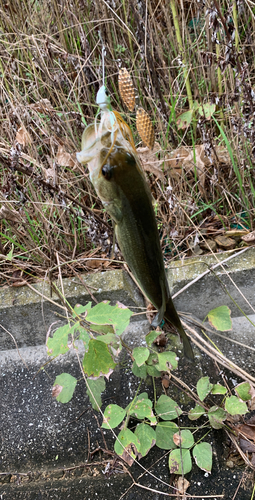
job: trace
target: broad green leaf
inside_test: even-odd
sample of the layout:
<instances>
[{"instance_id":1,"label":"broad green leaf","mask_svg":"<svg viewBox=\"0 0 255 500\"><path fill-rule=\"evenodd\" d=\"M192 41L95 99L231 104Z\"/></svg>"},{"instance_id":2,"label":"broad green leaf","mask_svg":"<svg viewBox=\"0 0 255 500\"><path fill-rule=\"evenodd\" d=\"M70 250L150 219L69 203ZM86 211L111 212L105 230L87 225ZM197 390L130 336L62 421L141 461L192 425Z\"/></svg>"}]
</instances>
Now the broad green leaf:
<instances>
[{"instance_id":1,"label":"broad green leaf","mask_svg":"<svg viewBox=\"0 0 255 500\"><path fill-rule=\"evenodd\" d=\"M175 369L178 367L178 363L176 353L169 351L164 351L166 352L158 353L158 362L159 363L154 366L160 371L166 371L170 369Z\"/></svg>"},{"instance_id":2,"label":"broad green leaf","mask_svg":"<svg viewBox=\"0 0 255 500\"><path fill-rule=\"evenodd\" d=\"M78 316L86 312L91 309L91 307L92 303L90 302L85 305L86 306L80 305L75 305L74 310L74 312L72 316L75 318L77 318L77 314Z\"/></svg>"},{"instance_id":3,"label":"broad green leaf","mask_svg":"<svg viewBox=\"0 0 255 500\"><path fill-rule=\"evenodd\" d=\"M231 311L228 306L223 305L216 308L210 311L207 316L208 318L209 323L217 330L222 331L227 331L232 329Z\"/></svg>"},{"instance_id":4,"label":"broad green leaf","mask_svg":"<svg viewBox=\"0 0 255 500\"><path fill-rule=\"evenodd\" d=\"M248 412L247 406L245 402L241 401L240 400L239 398L235 396L231 396L231 397L226 398L225 405L225 409L229 414L234 415L242 415Z\"/></svg>"},{"instance_id":5,"label":"broad green leaf","mask_svg":"<svg viewBox=\"0 0 255 500\"><path fill-rule=\"evenodd\" d=\"M106 408L104 412L104 419L102 424L101 427L106 429L113 428L117 427L123 420L126 414L126 410L115 404L111 404L106 407Z\"/></svg>"},{"instance_id":6,"label":"broad green leaf","mask_svg":"<svg viewBox=\"0 0 255 500\"><path fill-rule=\"evenodd\" d=\"M154 430L150 425L143 423L139 424L138 424L135 431L135 435L136 435L140 443L140 448L139 452L143 457L146 456L150 449L155 445L156 441L156 434Z\"/></svg>"},{"instance_id":7,"label":"broad green leaf","mask_svg":"<svg viewBox=\"0 0 255 500\"><path fill-rule=\"evenodd\" d=\"M147 372L149 376L154 377L161 377L161 372L159 372L155 366L151 365L146 365L147 367Z\"/></svg>"},{"instance_id":8,"label":"broad green leaf","mask_svg":"<svg viewBox=\"0 0 255 500\"><path fill-rule=\"evenodd\" d=\"M208 412L208 416L210 424L214 429L219 429L223 427L223 423L226 418L227 418L227 414L222 408L215 406L214 406L210 408Z\"/></svg>"},{"instance_id":9,"label":"broad green leaf","mask_svg":"<svg viewBox=\"0 0 255 500\"><path fill-rule=\"evenodd\" d=\"M205 413L205 409L201 406L197 404L195 407L196 408L191 409L188 414L188 418L193 421L199 418Z\"/></svg>"},{"instance_id":10,"label":"broad green leaf","mask_svg":"<svg viewBox=\"0 0 255 500\"><path fill-rule=\"evenodd\" d=\"M94 409L98 411L102 404L101 395L102 393L105 389L105 381L104 377L99 377L101 378L95 379L97 380L87 379L88 386L87 391L86 391L88 395L93 408Z\"/></svg>"},{"instance_id":11,"label":"broad green leaf","mask_svg":"<svg viewBox=\"0 0 255 500\"><path fill-rule=\"evenodd\" d=\"M176 449L172 451L171 450L169 457L169 465L170 473L182 475L183 473L184 475L188 473L192 470L192 463L191 458L190 451L186 449Z\"/></svg>"},{"instance_id":12,"label":"broad green leaf","mask_svg":"<svg viewBox=\"0 0 255 500\"><path fill-rule=\"evenodd\" d=\"M243 400L243 401L247 401L251 399L251 393L255 391L254 390L250 384L249 382L243 382L235 387L235 390L239 398Z\"/></svg>"},{"instance_id":13,"label":"broad green leaf","mask_svg":"<svg viewBox=\"0 0 255 500\"><path fill-rule=\"evenodd\" d=\"M156 418L153 413L152 408L152 403L149 399L145 399L139 400L138 398L130 407L130 416L134 416L138 419L142 420L142 419L146 418L151 421L152 424L156 425L157 421Z\"/></svg>"},{"instance_id":14,"label":"broad green leaf","mask_svg":"<svg viewBox=\"0 0 255 500\"><path fill-rule=\"evenodd\" d=\"M110 325L100 325L93 324L90 328L92 332L100 333L104 335L108 334L112 334L115 335L113 327Z\"/></svg>"},{"instance_id":15,"label":"broad green leaf","mask_svg":"<svg viewBox=\"0 0 255 500\"><path fill-rule=\"evenodd\" d=\"M140 451L140 442L137 436L133 432L128 429L123 429L119 434L115 442L114 447L115 452L120 456L130 465L131 465Z\"/></svg>"},{"instance_id":16,"label":"broad green leaf","mask_svg":"<svg viewBox=\"0 0 255 500\"><path fill-rule=\"evenodd\" d=\"M176 447L175 442L174 444L173 437L174 435L178 429L178 426L173 422L165 421L163 422L159 422L157 426L156 427L156 445L161 449L169 450L170 449L175 449Z\"/></svg>"},{"instance_id":17,"label":"broad green leaf","mask_svg":"<svg viewBox=\"0 0 255 500\"><path fill-rule=\"evenodd\" d=\"M156 412L159 417L164 420L172 420L176 418L182 414L182 411L175 401L173 400L169 397L165 395L161 395L156 404L155 409Z\"/></svg>"},{"instance_id":18,"label":"broad green leaf","mask_svg":"<svg viewBox=\"0 0 255 500\"><path fill-rule=\"evenodd\" d=\"M132 353L138 367L142 366L148 358L150 354L150 352L148 348L144 347L138 347L134 348Z\"/></svg>"},{"instance_id":19,"label":"broad green leaf","mask_svg":"<svg viewBox=\"0 0 255 500\"><path fill-rule=\"evenodd\" d=\"M145 365L143 365L140 367L139 368L134 360L132 367L132 371L135 376L139 378L145 379L147 376L147 366Z\"/></svg>"},{"instance_id":20,"label":"broad green leaf","mask_svg":"<svg viewBox=\"0 0 255 500\"><path fill-rule=\"evenodd\" d=\"M193 111L192 109L179 115L176 121L177 126L179 130L181 129L185 129L189 127L191 123L193 116Z\"/></svg>"},{"instance_id":21,"label":"broad green leaf","mask_svg":"<svg viewBox=\"0 0 255 500\"><path fill-rule=\"evenodd\" d=\"M193 450L193 456L198 467L203 470L210 473L212 468L212 448L210 444L205 442L203 442L196 445L195 446Z\"/></svg>"},{"instance_id":22,"label":"broad green leaf","mask_svg":"<svg viewBox=\"0 0 255 500\"><path fill-rule=\"evenodd\" d=\"M186 449L188 449L192 447L194 443L194 439L192 434L190 430L185 429L175 433L173 439L176 446Z\"/></svg>"},{"instance_id":23,"label":"broad green leaf","mask_svg":"<svg viewBox=\"0 0 255 500\"><path fill-rule=\"evenodd\" d=\"M154 330L154 331L149 332L146 336L145 339L148 346L150 347L159 335L159 332L158 332Z\"/></svg>"},{"instance_id":24,"label":"broad green leaf","mask_svg":"<svg viewBox=\"0 0 255 500\"><path fill-rule=\"evenodd\" d=\"M55 380L54 385L58 385L62 387L62 389L59 393L56 398L58 402L66 403L70 401L72 397L77 383L77 379L71 375L67 373L61 373L63 374L57 376Z\"/></svg>"},{"instance_id":25,"label":"broad green leaf","mask_svg":"<svg viewBox=\"0 0 255 500\"><path fill-rule=\"evenodd\" d=\"M121 305L116 304L115 306L110 306L108 301L107 303L102 302L90 309L86 317L86 321L98 325L111 325L114 327L115 333L119 335L123 333L130 321L130 317L134 314L127 308Z\"/></svg>"},{"instance_id":26,"label":"broad green leaf","mask_svg":"<svg viewBox=\"0 0 255 500\"><path fill-rule=\"evenodd\" d=\"M211 118L215 111L217 105L209 103L204 104L199 106L198 111L198 112L201 116L205 116L205 117L207 120Z\"/></svg>"},{"instance_id":27,"label":"broad green leaf","mask_svg":"<svg viewBox=\"0 0 255 500\"><path fill-rule=\"evenodd\" d=\"M79 333L79 337L78 338L83 341L85 349L86 351L88 348L89 344L90 336L85 328L83 328L80 324L78 328L76 328Z\"/></svg>"},{"instance_id":28,"label":"broad green leaf","mask_svg":"<svg viewBox=\"0 0 255 500\"><path fill-rule=\"evenodd\" d=\"M63 354L67 352L69 349L67 345L68 341L68 335L70 334L71 328L71 327L67 324L63 326L58 328L54 333L53 338L49 337L47 341L48 355L53 356L58 356L59 354Z\"/></svg>"},{"instance_id":29,"label":"broad green leaf","mask_svg":"<svg viewBox=\"0 0 255 500\"><path fill-rule=\"evenodd\" d=\"M211 394L215 395L216 394L221 394L223 395L227 393L227 389L223 386L220 384L216 384L214 385L213 386L213 387L211 391Z\"/></svg>"},{"instance_id":30,"label":"broad green leaf","mask_svg":"<svg viewBox=\"0 0 255 500\"><path fill-rule=\"evenodd\" d=\"M108 334L100 335L97 338L97 340L106 344L113 344L118 343L119 345L119 337L115 336L117 335L113 333L106 333Z\"/></svg>"},{"instance_id":31,"label":"broad green leaf","mask_svg":"<svg viewBox=\"0 0 255 500\"><path fill-rule=\"evenodd\" d=\"M199 397L202 402L210 392L213 386L214 385L210 383L208 375L204 377L200 378L197 383L197 392Z\"/></svg>"},{"instance_id":32,"label":"broad green leaf","mask_svg":"<svg viewBox=\"0 0 255 500\"><path fill-rule=\"evenodd\" d=\"M97 377L103 374L108 374L110 369L114 369L116 365L113 360L109 350L108 346L102 342L98 341L99 340L90 339L89 344L88 352L85 353L83 360L83 368L85 373L89 376Z\"/></svg>"}]
</instances>

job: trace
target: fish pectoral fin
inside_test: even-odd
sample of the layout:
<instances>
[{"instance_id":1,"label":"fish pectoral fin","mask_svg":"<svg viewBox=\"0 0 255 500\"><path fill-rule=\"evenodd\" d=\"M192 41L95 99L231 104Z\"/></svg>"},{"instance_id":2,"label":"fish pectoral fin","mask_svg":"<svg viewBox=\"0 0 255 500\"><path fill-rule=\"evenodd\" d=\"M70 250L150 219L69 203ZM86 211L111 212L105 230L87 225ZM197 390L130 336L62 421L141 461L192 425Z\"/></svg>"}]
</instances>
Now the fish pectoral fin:
<instances>
[{"instance_id":1,"label":"fish pectoral fin","mask_svg":"<svg viewBox=\"0 0 255 500\"><path fill-rule=\"evenodd\" d=\"M160 326L160 324L161 324L164 317L165 309L163 311L163 306L162 306L156 315L151 324L154 327Z\"/></svg>"},{"instance_id":2,"label":"fish pectoral fin","mask_svg":"<svg viewBox=\"0 0 255 500\"><path fill-rule=\"evenodd\" d=\"M159 310L152 323L152 326L159 326L161 323L164 317L166 309L166 304L168 297L168 296L165 283L165 279L160 279L161 290L162 296L162 304L160 309Z\"/></svg>"}]
</instances>

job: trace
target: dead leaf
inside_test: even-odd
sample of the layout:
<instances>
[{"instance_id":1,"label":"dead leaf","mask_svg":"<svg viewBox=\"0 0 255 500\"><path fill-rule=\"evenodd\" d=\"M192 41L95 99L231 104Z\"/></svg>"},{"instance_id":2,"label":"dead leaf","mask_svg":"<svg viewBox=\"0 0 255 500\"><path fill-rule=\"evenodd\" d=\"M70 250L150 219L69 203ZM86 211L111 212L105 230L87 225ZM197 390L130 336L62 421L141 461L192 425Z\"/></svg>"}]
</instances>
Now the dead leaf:
<instances>
[{"instance_id":1,"label":"dead leaf","mask_svg":"<svg viewBox=\"0 0 255 500\"><path fill-rule=\"evenodd\" d=\"M200 243L200 247L204 250L215 252L217 248L216 242L212 239L208 238Z\"/></svg>"},{"instance_id":2,"label":"dead leaf","mask_svg":"<svg viewBox=\"0 0 255 500\"><path fill-rule=\"evenodd\" d=\"M173 435L173 440L176 446L180 446L182 442L182 439L178 432Z\"/></svg>"},{"instance_id":3,"label":"dead leaf","mask_svg":"<svg viewBox=\"0 0 255 500\"><path fill-rule=\"evenodd\" d=\"M217 146L215 148L215 154L212 155L212 161L206 156L205 152L204 145L195 145L196 168L197 176L201 190L203 191L204 189L206 174L206 170L210 168L214 163L219 164L224 164L230 165L230 159L228 153L224 148ZM194 151L192 147L187 147L181 146L181 147L173 151L165 157L165 168L170 170L169 175L177 179L182 174L183 168L187 173L194 172Z\"/></svg>"},{"instance_id":4,"label":"dead leaf","mask_svg":"<svg viewBox=\"0 0 255 500\"><path fill-rule=\"evenodd\" d=\"M102 261L101 260L91 259L86 262L86 267L89 269L96 269L101 267L102 263Z\"/></svg>"},{"instance_id":5,"label":"dead leaf","mask_svg":"<svg viewBox=\"0 0 255 500\"><path fill-rule=\"evenodd\" d=\"M255 231L253 231L241 237L242 240L249 244L254 243L255 239Z\"/></svg>"},{"instance_id":6,"label":"dead leaf","mask_svg":"<svg viewBox=\"0 0 255 500\"><path fill-rule=\"evenodd\" d=\"M223 248L228 250L236 247L236 242L234 239L230 238L227 237L223 235L220 235L215 237L215 242L216 240L217 245Z\"/></svg>"},{"instance_id":7,"label":"dead leaf","mask_svg":"<svg viewBox=\"0 0 255 500\"><path fill-rule=\"evenodd\" d=\"M57 384L53 386L52 391L52 397L57 397L61 392L63 388L64 387L58 384Z\"/></svg>"},{"instance_id":8,"label":"dead leaf","mask_svg":"<svg viewBox=\"0 0 255 500\"><path fill-rule=\"evenodd\" d=\"M0 219L3 219L17 223L20 222L22 222L22 218L19 212L13 209L11 209L7 206L6 205L2 205L2 206L0 209Z\"/></svg>"},{"instance_id":9,"label":"dead leaf","mask_svg":"<svg viewBox=\"0 0 255 500\"><path fill-rule=\"evenodd\" d=\"M30 136L24 125L22 124L20 128L18 130L16 134L16 141L24 147L31 143L32 141Z\"/></svg>"},{"instance_id":10,"label":"dead leaf","mask_svg":"<svg viewBox=\"0 0 255 500\"><path fill-rule=\"evenodd\" d=\"M154 146L153 150L152 150L147 147L141 147L137 148L138 155L141 162L144 170L153 173L154 175L162 180L164 179L164 174L161 167L163 165L163 161L158 159L159 158L155 155L161 150L161 148L160 144L156 142Z\"/></svg>"},{"instance_id":11,"label":"dead leaf","mask_svg":"<svg viewBox=\"0 0 255 500\"><path fill-rule=\"evenodd\" d=\"M186 493L187 490L190 485L190 483L186 478L180 477L179 477L176 484L177 490L178 488L178 493L182 495Z\"/></svg>"},{"instance_id":12,"label":"dead leaf","mask_svg":"<svg viewBox=\"0 0 255 500\"><path fill-rule=\"evenodd\" d=\"M59 145L57 154L56 161L60 166L73 168L75 166L76 162L75 155L72 155L66 151L65 147Z\"/></svg>"},{"instance_id":13,"label":"dead leaf","mask_svg":"<svg viewBox=\"0 0 255 500\"><path fill-rule=\"evenodd\" d=\"M54 109L48 99L41 99L41 100L35 103L30 105L30 109L31 108L38 112L44 113L54 111Z\"/></svg>"}]
</instances>

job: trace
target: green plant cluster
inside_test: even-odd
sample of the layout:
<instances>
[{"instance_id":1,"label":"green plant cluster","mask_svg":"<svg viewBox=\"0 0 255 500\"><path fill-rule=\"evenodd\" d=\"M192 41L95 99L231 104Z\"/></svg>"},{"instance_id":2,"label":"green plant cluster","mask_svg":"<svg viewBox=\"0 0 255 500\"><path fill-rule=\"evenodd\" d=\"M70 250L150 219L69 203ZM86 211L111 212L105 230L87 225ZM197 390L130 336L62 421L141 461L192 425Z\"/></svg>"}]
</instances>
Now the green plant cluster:
<instances>
[{"instance_id":1,"label":"green plant cluster","mask_svg":"<svg viewBox=\"0 0 255 500\"><path fill-rule=\"evenodd\" d=\"M171 473L186 474L192 470L192 457L201 469L210 472L212 467L212 449L211 444L203 440L209 432L207 428L203 438L195 442L194 433L190 428L182 428L175 422L184 412L172 398L165 394L152 401L146 392L137 393L127 407L123 408L116 404L110 404L104 409L102 428L112 431L120 426L121 430L116 437L114 449L116 453L131 465L135 459L146 456L154 445L169 452L169 469ZM91 302L83 306L79 305L74 308L69 323L57 329L53 335L47 342L48 354L54 356L67 353L71 344L78 350L77 341L82 341L85 351L82 362L83 377L86 382L88 396L94 409L99 411L102 405L101 395L105 388L105 381L116 367L118 357L124 345L122 334L129 323L132 312L120 303L112 306L106 301L91 308ZM208 376L198 379L196 390L192 392L192 397L196 404L188 413L189 421L195 421L202 417L207 420L206 427L217 429L224 428L226 420L231 416L247 414L248 410L246 402L251 399L251 385L246 381L235 388L237 396L227 394L227 389L220 384L211 384ZM148 376L159 377L164 373L177 369L178 361L176 354L170 351L158 352L154 343L160 332L151 331L146 336L146 346L136 347L131 350L126 346L133 361L132 368L133 374L142 379ZM54 384L57 400L63 403L69 402L73 396L77 382L76 378L67 373L62 373L56 377ZM229 322L229 309L224 305L208 314L211 323L216 324L219 329L231 326ZM222 396L221 404L211 404L215 395ZM130 419L136 422L135 430L129 428ZM206 398L210 400L210 405L206 402Z\"/></svg>"}]
</instances>

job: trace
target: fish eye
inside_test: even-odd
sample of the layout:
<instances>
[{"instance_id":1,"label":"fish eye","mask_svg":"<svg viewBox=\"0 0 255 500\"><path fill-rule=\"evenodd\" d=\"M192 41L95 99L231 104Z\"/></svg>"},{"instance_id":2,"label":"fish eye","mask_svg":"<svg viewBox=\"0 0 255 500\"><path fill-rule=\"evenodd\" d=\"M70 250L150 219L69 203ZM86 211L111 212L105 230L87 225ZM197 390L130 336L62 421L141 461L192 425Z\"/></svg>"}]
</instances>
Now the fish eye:
<instances>
[{"instance_id":1,"label":"fish eye","mask_svg":"<svg viewBox=\"0 0 255 500\"><path fill-rule=\"evenodd\" d=\"M110 180L112 176L112 170L110 165L106 164L102 167L102 174L106 180Z\"/></svg>"}]
</instances>

